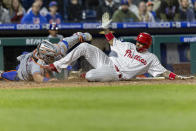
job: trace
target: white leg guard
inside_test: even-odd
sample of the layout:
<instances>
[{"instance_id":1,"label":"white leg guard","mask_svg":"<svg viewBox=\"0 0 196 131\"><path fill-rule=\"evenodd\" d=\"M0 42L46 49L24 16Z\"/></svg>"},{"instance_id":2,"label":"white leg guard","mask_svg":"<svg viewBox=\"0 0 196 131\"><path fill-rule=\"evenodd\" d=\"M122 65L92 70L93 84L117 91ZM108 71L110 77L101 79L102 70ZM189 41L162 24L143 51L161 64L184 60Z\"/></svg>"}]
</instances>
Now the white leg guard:
<instances>
[{"instance_id":1,"label":"white leg guard","mask_svg":"<svg viewBox=\"0 0 196 131\"><path fill-rule=\"evenodd\" d=\"M75 34L69 37L64 38L63 40L59 42L57 48L59 53L60 52L64 57L66 55L68 50L78 43L79 43L79 36Z\"/></svg>"},{"instance_id":2,"label":"white leg guard","mask_svg":"<svg viewBox=\"0 0 196 131\"><path fill-rule=\"evenodd\" d=\"M56 67L59 72L60 72L62 68L67 68L67 66L71 64L73 61L77 60L80 56L84 56L87 60L94 68L98 68L103 66L104 65L112 65L113 67L113 62L111 61L107 55L106 55L99 49L98 48L87 43L81 43L79 46L74 49L68 54L63 58L58 61L54 62L54 66Z\"/></svg>"}]
</instances>

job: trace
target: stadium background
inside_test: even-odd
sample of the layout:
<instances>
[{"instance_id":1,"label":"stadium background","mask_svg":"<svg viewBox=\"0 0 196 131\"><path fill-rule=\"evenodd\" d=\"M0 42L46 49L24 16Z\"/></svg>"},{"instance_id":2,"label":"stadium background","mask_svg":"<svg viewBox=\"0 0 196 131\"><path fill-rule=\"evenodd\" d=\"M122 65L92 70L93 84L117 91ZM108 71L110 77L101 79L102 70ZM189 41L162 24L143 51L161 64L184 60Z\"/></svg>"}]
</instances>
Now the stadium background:
<instances>
[{"instance_id":1,"label":"stadium background","mask_svg":"<svg viewBox=\"0 0 196 131\"><path fill-rule=\"evenodd\" d=\"M194 34L196 33L195 26L196 28L195 15L193 19L185 18L183 15L187 13L187 17L190 10L182 12L184 9L182 4L182 0L143 0L145 1L137 0L98 0L94 1L86 0L59 0L55 1L43 0L10 0L6 1L2 0L0 2L2 7L8 11L13 12L12 4L16 1L20 2L18 9L19 11L20 6L25 10L20 20L14 21L12 18L17 15L10 15L10 22L5 22L1 19L0 30L1 52L0 59L1 63L0 66L1 70L6 70L14 69L17 65L16 57L24 51L31 51L35 48L39 41L39 39L46 39L49 34L48 30L49 24L54 22L58 23L59 31L58 33L66 37L71 35L76 32L88 32L92 34L94 39L92 44L97 46L108 54L110 51L101 29L96 29L100 24L101 17L99 16L105 11L111 12L114 14L115 11L120 10L123 5L128 5L130 10L134 13L131 9L134 6L138 7L136 12L140 12L140 7L142 11L141 2L145 3L146 9L146 14L151 13L156 13L154 16L155 21L147 20L141 18L135 13L139 20L133 20L117 21L112 24L111 28L115 35L117 37L127 41L135 42L134 38L141 32L147 32L153 35L153 37L157 37L162 36L162 39L169 39L169 37L177 40L162 42L159 47L155 41L150 51L158 55L161 62L165 67L179 74L187 75L196 73L195 66L195 55L193 50L195 49L194 42L196 42ZM35 21L25 23L22 19L29 13L29 9L37 2L41 2L40 9L40 14L44 17L41 13L42 8L47 8L49 14L51 13L50 8L54 6L58 8L57 12L62 16L60 22L56 19L49 20L45 22L36 23ZM173 13L174 17L177 13L179 16L177 19L173 18L164 19L160 16L165 10L161 9L164 7L169 9L174 7L176 8ZM188 7L195 13L195 1L183 0L189 2ZM154 7L159 1L160 3L159 8L155 10L149 11L148 7L152 5L152 2ZM28 40L33 38L32 43L28 44ZM188 41L183 40L188 37L192 39ZM105 4L106 2L112 2L111 6L109 9L110 4ZM73 8L77 8L77 11L73 12ZM76 18L70 16L70 12ZM17 40L18 39L23 39L23 41ZM10 43L9 40L14 39ZM4 40L8 38L8 41Z\"/></svg>"},{"instance_id":2,"label":"stadium background","mask_svg":"<svg viewBox=\"0 0 196 131\"><path fill-rule=\"evenodd\" d=\"M151 80L138 80L107 82L88 82L83 79L74 79L55 82L40 83L25 81L16 82L0 80L0 131L75 131L80 130L89 131L128 131L130 130L137 131L196 131L195 123L196 97L195 79L187 80L159 80L155 79ZM196 66L196 35L196 22L192 14L192 19L186 18L187 14L195 12L195 0L188 0L188 8L182 10L186 13L181 12L183 17L179 17L179 11L180 5L178 0L152 0L153 3L163 4L163 10L166 14L169 9L172 9L172 14L178 14L178 18L172 17L168 20L161 18L158 10L156 21L152 22L140 19L135 22L129 20L125 22L120 21L112 23L111 29L116 37L122 40L127 41L135 42L135 38L139 33L144 31L152 34L154 43L150 51L154 53L160 58L161 62L164 66L178 74L196 74L195 68ZM49 32L48 31L50 22L40 23L21 22L23 15L26 15L28 10L33 4L34 0L24 0L20 1L26 12L21 16L14 15L18 10L14 14L11 8L11 4L19 0L0 0L0 70L11 70L15 68L17 64L16 57L24 51L32 51L41 40L48 39ZM57 21L59 29L59 33L65 37L69 36L78 31L85 32L90 32L93 36L92 44L96 45L108 54L108 45L101 29L97 29L101 18L96 16L96 12L102 15L106 8L102 4L106 2L105 0L77 0L82 9L72 5L73 9L70 14L67 8L71 7L70 2L75 0L56 0L58 3L58 11L63 18L61 22ZM49 9L49 4L53 1L45 0L35 0L43 3L42 7ZM135 6L129 5L131 9L135 9L142 0L131 0ZM116 0L112 0L117 2L117 7L123 4L127 5L126 1ZM144 6L152 6L151 0L145 0ZM103 11L97 11L97 7L103 7ZM53 37L52 42L57 42L59 39ZM7 16L13 17L12 21ZM110 10L116 9L111 6ZM80 14L75 13L80 10Z\"/></svg>"}]
</instances>

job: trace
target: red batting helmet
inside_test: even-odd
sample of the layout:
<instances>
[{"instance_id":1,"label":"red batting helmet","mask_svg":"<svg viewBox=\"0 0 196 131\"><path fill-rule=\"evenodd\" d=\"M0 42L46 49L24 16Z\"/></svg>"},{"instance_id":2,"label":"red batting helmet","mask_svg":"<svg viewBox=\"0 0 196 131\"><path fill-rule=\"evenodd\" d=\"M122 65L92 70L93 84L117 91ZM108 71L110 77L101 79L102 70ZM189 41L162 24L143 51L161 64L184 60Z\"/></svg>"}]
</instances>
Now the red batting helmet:
<instances>
[{"instance_id":1,"label":"red batting helmet","mask_svg":"<svg viewBox=\"0 0 196 131\"><path fill-rule=\"evenodd\" d=\"M151 46L152 42L152 38L150 34L144 32L142 33L141 33L138 35L136 40L140 43L146 45L143 47L147 49Z\"/></svg>"}]
</instances>

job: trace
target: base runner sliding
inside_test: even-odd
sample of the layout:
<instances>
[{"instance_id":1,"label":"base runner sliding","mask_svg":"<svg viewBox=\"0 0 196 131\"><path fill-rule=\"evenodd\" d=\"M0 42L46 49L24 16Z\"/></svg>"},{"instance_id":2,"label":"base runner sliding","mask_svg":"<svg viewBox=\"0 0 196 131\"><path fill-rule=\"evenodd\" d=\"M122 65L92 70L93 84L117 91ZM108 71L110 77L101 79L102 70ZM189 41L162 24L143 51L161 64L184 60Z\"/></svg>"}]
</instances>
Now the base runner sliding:
<instances>
[{"instance_id":1,"label":"base runner sliding","mask_svg":"<svg viewBox=\"0 0 196 131\"><path fill-rule=\"evenodd\" d=\"M111 50L115 51L117 53L117 57L109 57L96 47L91 45L87 43L82 43L63 58L45 67L47 69L52 71L61 72L61 70L68 67L73 61L77 60L80 56L84 56L87 60L94 68L86 73L85 78L89 81L109 81L128 80L134 78L139 75L146 73L150 74L154 77L161 76L171 80L178 79L190 79L194 77L184 77L176 74L164 68L161 64L157 57L153 53L147 52L152 43L152 38L150 34L143 32L138 35L136 41L137 39L136 45L132 43L128 42L122 42L116 38L114 36L108 29L111 22L108 13L105 13L102 18L102 23L101 28L105 29L105 36L111 46Z\"/></svg>"}]
</instances>

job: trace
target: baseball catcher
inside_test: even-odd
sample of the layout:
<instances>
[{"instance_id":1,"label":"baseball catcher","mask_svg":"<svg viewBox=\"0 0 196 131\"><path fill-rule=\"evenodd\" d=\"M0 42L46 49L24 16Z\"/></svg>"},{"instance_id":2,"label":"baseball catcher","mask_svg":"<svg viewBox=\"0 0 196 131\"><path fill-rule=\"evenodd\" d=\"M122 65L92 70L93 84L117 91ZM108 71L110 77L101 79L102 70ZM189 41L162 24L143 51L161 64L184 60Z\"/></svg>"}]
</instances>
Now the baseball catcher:
<instances>
[{"instance_id":1,"label":"baseball catcher","mask_svg":"<svg viewBox=\"0 0 196 131\"><path fill-rule=\"evenodd\" d=\"M158 76L162 76L166 78L171 80L178 79L189 79L193 77L184 77L176 74L164 68L156 56L148 51L152 43L152 38L150 34L143 32L138 35L136 44L131 43L127 42L122 42L114 37L114 36L108 29L111 22L108 13L105 13L102 18L102 23L101 28L105 29L105 36L111 46L111 50L115 51L117 53L117 57L110 57L106 56L103 52L96 47L88 44L89 43L82 43L63 58L45 67L49 70L59 72L63 69L68 67L73 61L77 60L80 56L84 56L87 60L94 68L86 73L85 78L89 81L109 81L124 80L128 80L134 78L138 75L144 74L146 72L150 74L155 77Z\"/></svg>"},{"instance_id":2,"label":"baseball catcher","mask_svg":"<svg viewBox=\"0 0 196 131\"><path fill-rule=\"evenodd\" d=\"M17 70L10 71L8 72L4 72L0 74L0 77L7 80L16 81L22 80L26 81L45 82L50 81L54 81L57 79L50 79L51 77L54 73L51 72L43 68L44 66L52 63L57 60L61 59L62 57L66 56L68 50L78 43L86 41L91 41L92 37L89 33L84 33L78 32L69 37L64 38L64 39L57 44L53 44L46 40L42 41L33 52L29 53L24 53L21 55L17 57L17 59L20 63Z\"/></svg>"}]
</instances>

